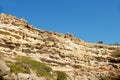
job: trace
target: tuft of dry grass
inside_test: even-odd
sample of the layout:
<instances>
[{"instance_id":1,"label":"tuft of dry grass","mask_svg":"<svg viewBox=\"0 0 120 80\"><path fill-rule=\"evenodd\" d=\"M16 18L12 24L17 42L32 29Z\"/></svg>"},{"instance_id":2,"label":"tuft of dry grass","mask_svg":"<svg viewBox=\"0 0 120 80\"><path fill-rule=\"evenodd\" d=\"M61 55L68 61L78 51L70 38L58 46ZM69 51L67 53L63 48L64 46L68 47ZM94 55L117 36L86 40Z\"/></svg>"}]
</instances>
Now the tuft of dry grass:
<instances>
[{"instance_id":1,"label":"tuft of dry grass","mask_svg":"<svg viewBox=\"0 0 120 80\"><path fill-rule=\"evenodd\" d=\"M120 48L118 48L112 52L111 55L113 57L120 57Z\"/></svg>"},{"instance_id":2,"label":"tuft of dry grass","mask_svg":"<svg viewBox=\"0 0 120 80\"><path fill-rule=\"evenodd\" d=\"M120 77L113 77L108 76L104 77L101 77L100 80L120 80Z\"/></svg>"}]
</instances>

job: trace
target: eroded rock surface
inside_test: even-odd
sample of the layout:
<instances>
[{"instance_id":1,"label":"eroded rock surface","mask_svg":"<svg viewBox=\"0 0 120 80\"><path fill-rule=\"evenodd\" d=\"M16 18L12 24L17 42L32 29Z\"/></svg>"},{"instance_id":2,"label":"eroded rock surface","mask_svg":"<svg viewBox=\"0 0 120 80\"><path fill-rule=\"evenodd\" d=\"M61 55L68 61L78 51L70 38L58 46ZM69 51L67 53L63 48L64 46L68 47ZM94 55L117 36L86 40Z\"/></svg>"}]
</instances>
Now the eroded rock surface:
<instances>
[{"instance_id":1,"label":"eroded rock surface","mask_svg":"<svg viewBox=\"0 0 120 80\"><path fill-rule=\"evenodd\" d=\"M118 46L113 46L101 44L95 44L86 42L75 37L69 33L63 34L41 30L39 30L30 25L23 19L19 19L10 15L6 14L1 14L0 17L0 55L1 59L5 60L15 61L11 59L20 56L24 56L29 57L35 60L46 64L51 67L54 71L62 71L66 73L69 77L68 80L100 80L101 77L107 76L118 77L120 78L120 52L118 51L117 56L113 56L115 51L120 49L120 47ZM24 74L21 73L20 72L17 76L19 77ZM29 74L25 74L26 75L29 76Z\"/></svg>"}]
</instances>

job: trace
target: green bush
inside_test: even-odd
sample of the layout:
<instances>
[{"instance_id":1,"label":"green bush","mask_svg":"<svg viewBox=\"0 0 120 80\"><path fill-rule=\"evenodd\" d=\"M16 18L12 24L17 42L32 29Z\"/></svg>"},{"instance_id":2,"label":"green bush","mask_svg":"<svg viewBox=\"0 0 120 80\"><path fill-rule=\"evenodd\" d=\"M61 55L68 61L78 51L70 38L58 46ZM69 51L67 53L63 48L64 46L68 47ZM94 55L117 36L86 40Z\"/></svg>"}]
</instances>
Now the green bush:
<instances>
[{"instance_id":1,"label":"green bush","mask_svg":"<svg viewBox=\"0 0 120 80\"><path fill-rule=\"evenodd\" d=\"M11 70L11 72L17 73L21 72L22 73L28 73L30 72L23 67L22 66L11 63L9 66Z\"/></svg>"},{"instance_id":2,"label":"green bush","mask_svg":"<svg viewBox=\"0 0 120 80\"><path fill-rule=\"evenodd\" d=\"M57 75L57 80L66 80L67 78L67 74L64 72L60 71L56 71Z\"/></svg>"},{"instance_id":3,"label":"green bush","mask_svg":"<svg viewBox=\"0 0 120 80\"><path fill-rule=\"evenodd\" d=\"M15 58L15 60L18 60L16 61L21 62L27 64L30 68L36 72L38 76L46 76L46 77L54 79L53 74L52 76L52 72L53 72L51 68L42 63L39 62L26 57L18 57L20 58Z\"/></svg>"},{"instance_id":4,"label":"green bush","mask_svg":"<svg viewBox=\"0 0 120 80\"><path fill-rule=\"evenodd\" d=\"M103 44L103 41L98 41L98 44Z\"/></svg>"}]
</instances>

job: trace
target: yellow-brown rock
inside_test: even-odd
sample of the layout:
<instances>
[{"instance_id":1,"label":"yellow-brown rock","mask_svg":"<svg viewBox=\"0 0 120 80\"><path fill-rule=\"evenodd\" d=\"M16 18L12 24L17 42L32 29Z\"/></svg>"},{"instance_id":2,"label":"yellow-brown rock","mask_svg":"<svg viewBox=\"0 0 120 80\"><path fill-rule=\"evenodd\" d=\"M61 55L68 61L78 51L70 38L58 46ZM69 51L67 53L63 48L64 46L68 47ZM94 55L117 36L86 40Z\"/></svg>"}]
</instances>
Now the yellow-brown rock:
<instances>
[{"instance_id":1,"label":"yellow-brown rock","mask_svg":"<svg viewBox=\"0 0 120 80\"><path fill-rule=\"evenodd\" d=\"M23 19L19 19L10 15L6 14L0 14L0 55L1 59L6 60L13 62L15 62L11 60L16 57L21 56L29 57L37 61L44 63L49 66L55 71L61 71L65 72L68 76L69 78L66 79L71 80L100 80L101 77L110 76L114 77L118 77L120 80L120 56L113 56L116 49L120 48L119 46L112 46L108 45L100 44L89 43L79 39L75 37L69 33L63 34L41 30L35 28L31 25L30 25ZM32 78L30 79L37 80L43 80L47 79L43 77L35 77L37 78ZM19 77L25 75L22 73L18 73L17 77L18 76ZM31 78L31 74L24 74L27 75L23 77L30 76ZM120 55L120 53L118 53L114 55ZM13 75L12 73L11 76Z\"/></svg>"}]
</instances>

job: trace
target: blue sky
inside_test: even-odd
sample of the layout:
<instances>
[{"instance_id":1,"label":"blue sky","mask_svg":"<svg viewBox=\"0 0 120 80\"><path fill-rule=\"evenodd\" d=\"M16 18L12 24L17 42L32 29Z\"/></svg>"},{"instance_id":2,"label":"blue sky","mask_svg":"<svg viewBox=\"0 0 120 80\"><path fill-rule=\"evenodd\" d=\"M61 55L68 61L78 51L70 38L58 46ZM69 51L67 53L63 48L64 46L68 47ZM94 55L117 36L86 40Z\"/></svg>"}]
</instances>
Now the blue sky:
<instances>
[{"instance_id":1,"label":"blue sky","mask_svg":"<svg viewBox=\"0 0 120 80\"><path fill-rule=\"evenodd\" d=\"M0 13L5 13L13 15L20 18L25 18L28 22L29 23L40 29L58 32L60 33L64 33L69 32L79 38L83 40L93 42L97 42L100 40L107 44L112 43L120 43L120 0L0 0Z\"/></svg>"}]
</instances>

